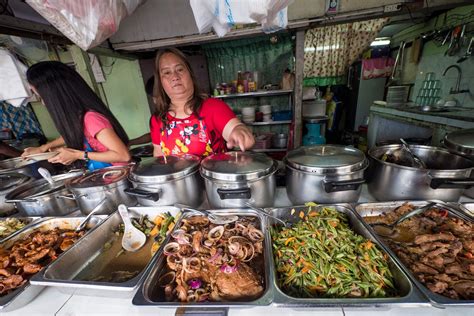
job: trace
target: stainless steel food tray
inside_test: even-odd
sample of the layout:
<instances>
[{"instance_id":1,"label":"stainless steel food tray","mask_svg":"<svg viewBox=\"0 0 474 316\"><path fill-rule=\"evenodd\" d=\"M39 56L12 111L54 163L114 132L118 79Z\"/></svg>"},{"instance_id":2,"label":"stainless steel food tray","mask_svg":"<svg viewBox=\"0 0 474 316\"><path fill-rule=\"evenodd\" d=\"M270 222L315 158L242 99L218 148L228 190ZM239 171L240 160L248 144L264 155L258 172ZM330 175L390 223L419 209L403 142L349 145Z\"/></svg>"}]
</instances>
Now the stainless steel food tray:
<instances>
[{"instance_id":1,"label":"stainless steel food tray","mask_svg":"<svg viewBox=\"0 0 474 316\"><path fill-rule=\"evenodd\" d=\"M304 307L332 308L337 307L390 307L394 306L398 307L407 306L429 306L428 301L412 283L403 271L399 263L389 255L389 267L394 277L394 284L400 296L383 298L300 298L291 296L282 291L278 284L278 278L275 266L274 258L271 251L271 264L273 279L274 294L273 303L278 306L299 308ZM350 226L354 232L370 240L380 246L379 242L372 234L357 216L349 204L337 204L333 205L319 205L310 209L316 210L322 207L333 207L339 212L345 214L348 218ZM273 208L266 208L265 211L274 216L290 223L294 223L300 221L299 214L301 210L307 214L308 210L308 206L293 206L295 207ZM268 225L280 225L275 219L268 218ZM271 238L269 229L267 239ZM296 210L292 215L292 209ZM271 244L269 250L272 251Z\"/></svg>"},{"instance_id":2,"label":"stainless steel food tray","mask_svg":"<svg viewBox=\"0 0 474 316\"><path fill-rule=\"evenodd\" d=\"M398 263L400 265L411 280L422 292L429 300L434 307L459 306L474 306L474 300L459 300L451 299L441 295L431 292L427 287L417 280L409 268L405 266L398 257L372 229L369 225L364 222L364 224L373 234L382 246ZM404 203L408 202L416 206L426 205L429 202L423 201L394 201L390 202L368 203L359 204L355 206L355 210L362 219L366 216L374 216L389 212L393 210Z\"/></svg>"},{"instance_id":3,"label":"stainless steel food tray","mask_svg":"<svg viewBox=\"0 0 474 316\"><path fill-rule=\"evenodd\" d=\"M178 308L209 308L214 309L230 307L235 307L246 308L258 306L266 306L270 304L272 300L273 291L272 286L272 275L270 269L270 264L271 254L269 250L271 246L266 229L266 218L254 210L248 209L223 209L221 210L210 210L211 213L222 215L232 215L256 217L260 223L260 227L265 237L263 247L264 265L264 272L265 290L261 297L252 301L237 301L191 303L167 302L164 297L153 298L151 294L153 288L161 274L160 272L166 263L166 257L162 254L155 258L153 265L148 275L133 299L133 305L142 305ZM195 214L191 212L186 212L181 216L174 228L177 229L181 226L182 219Z\"/></svg>"},{"instance_id":4,"label":"stainless steel food tray","mask_svg":"<svg viewBox=\"0 0 474 316\"><path fill-rule=\"evenodd\" d=\"M92 296L113 297L131 298L134 294L140 282L153 261L153 256L149 262L137 276L125 282L101 282L74 280L74 277L84 270L91 261L98 256L103 249L105 243L111 240L122 221L118 211L109 216L103 224L92 232L85 238L77 242L73 248L31 279L31 283L36 285L57 287L62 293ZM152 219L160 214L168 212L175 216L179 213L179 209L172 206L162 206L158 207L130 207L129 210L132 217L138 217L141 215L147 215ZM154 257L161 253L161 245Z\"/></svg>"},{"instance_id":5,"label":"stainless steel food tray","mask_svg":"<svg viewBox=\"0 0 474 316\"><path fill-rule=\"evenodd\" d=\"M7 236L2 239L0 237L0 243L1 243L12 237L17 234L31 226L34 223L41 219L41 217L15 217L16 219L24 221L26 224L24 227L14 232L8 236ZM1 222L7 219L8 218L0 218L0 222Z\"/></svg>"},{"instance_id":6,"label":"stainless steel food tray","mask_svg":"<svg viewBox=\"0 0 474 316\"><path fill-rule=\"evenodd\" d=\"M60 217L56 218L43 218L33 223L26 228L11 236L0 244L0 248L7 249L13 246L14 243L27 237L33 232L38 230L45 231L51 230L55 228L68 229L75 229L82 221L86 217ZM14 310L27 304L31 301L43 290L43 286L32 285L28 280L24 285L18 288L6 295L0 297L0 308L1 312ZM90 230L98 225L102 220L102 218L98 216L93 216L90 220L87 226ZM75 247L73 245L72 247L60 255L58 259L69 251ZM44 268L41 271L36 274L38 274L45 269ZM89 232L82 238L86 237Z\"/></svg>"}]
</instances>

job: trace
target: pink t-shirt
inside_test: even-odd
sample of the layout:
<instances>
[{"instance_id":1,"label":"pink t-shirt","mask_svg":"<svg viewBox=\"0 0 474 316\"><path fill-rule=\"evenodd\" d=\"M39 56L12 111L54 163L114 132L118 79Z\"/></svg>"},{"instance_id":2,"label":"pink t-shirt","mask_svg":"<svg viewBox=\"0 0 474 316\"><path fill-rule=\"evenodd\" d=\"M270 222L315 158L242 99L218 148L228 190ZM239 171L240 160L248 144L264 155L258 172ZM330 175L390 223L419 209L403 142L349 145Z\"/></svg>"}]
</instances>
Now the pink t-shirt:
<instances>
[{"instance_id":1,"label":"pink t-shirt","mask_svg":"<svg viewBox=\"0 0 474 316\"><path fill-rule=\"evenodd\" d=\"M97 112L92 111L88 111L84 116L84 133L87 140L93 151L98 152L103 152L108 151L108 148L101 143L95 136L102 130L108 128L114 129L112 125L106 117L101 114ZM124 165L127 163L112 163L112 165ZM86 147L84 144L84 150Z\"/></svg>"}]
</instances>

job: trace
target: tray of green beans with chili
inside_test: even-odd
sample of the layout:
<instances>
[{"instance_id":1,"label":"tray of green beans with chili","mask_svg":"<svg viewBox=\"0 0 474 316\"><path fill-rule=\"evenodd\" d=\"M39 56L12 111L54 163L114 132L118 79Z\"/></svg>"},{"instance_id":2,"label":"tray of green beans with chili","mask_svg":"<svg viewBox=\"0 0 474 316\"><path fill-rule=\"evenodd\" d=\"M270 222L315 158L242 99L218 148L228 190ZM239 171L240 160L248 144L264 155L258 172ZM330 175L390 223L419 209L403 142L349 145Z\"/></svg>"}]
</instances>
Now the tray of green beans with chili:
<instances>
[{"instance_id":1,"label":"tray of green beans with chili","mask_svg":"<svg viewBox=\"0 0 474 316\"><path fill-rule=\"evenodd\" d=\"M268 216L269 233L272 243L272 259L274 290L273 303L280 306L307 307L374 306L385 307L393 305L400 306L428 306L429 302L407 277L396 260L389 256L349 204L323 205L309 203L304 206L265 209L265 211L287 223L286 227Z\"/></svg>"}]
</instances>

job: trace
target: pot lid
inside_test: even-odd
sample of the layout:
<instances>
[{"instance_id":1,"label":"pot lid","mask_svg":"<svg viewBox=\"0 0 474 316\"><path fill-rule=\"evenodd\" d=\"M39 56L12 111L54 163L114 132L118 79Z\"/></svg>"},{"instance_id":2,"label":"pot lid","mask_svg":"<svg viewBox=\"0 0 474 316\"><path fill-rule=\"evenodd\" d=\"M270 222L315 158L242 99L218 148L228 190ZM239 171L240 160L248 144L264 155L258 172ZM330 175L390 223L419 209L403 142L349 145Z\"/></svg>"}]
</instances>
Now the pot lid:
<instances>
[{"instance_id":1,"label":"pot lid","mask_svg":"<svg viewBox=\"0 0 474 316\"><path fill-rule=\"evenodd\" d=\"M204 176L212 179L228 181L241 181L258 179L267 175L273 172L277 169L277 163L272 159L263 153L243 152L227 152L225 153L215 154L204 159L201 164L201 174Z\"/></svg>"},{"instance_id":2,"label":"pot lid","mask_svg":"<svg viewBox=\"0 0 474 316\"><path fill-rule=\"evenodd\" d=\"M162 182L175 179L180 178L189 174L196 170L199 166L200 158L194 155L187 154L179 156L171 155L166 156L166 160L163 156L146 158L133 167L131 173L131 180L139 182Z\"/></svg>"},{"instance_id":3,"label":"pot lid","mask_svg":"<svg viewBox=\"0 0 474 316\"><path fill-rule=\"evenodd\" d=\"M0 172L5 172L20 168L31 164L37 163L37 161L30 159L24 159L20 157L16 157L16 158L5 159L5 160L0 161Z\"/></svg>"},{"instance_id":4,"label":"pot lid","mask_svg":"<svg viewBox=\"0 0 474 316\"><path fill-rule=\"evenodd\" d=\"M26 175L18 173L7 173L3 174L0 174L0 191L4 191L17 186L27 181L31 178L30 177Z\"/></svg>"},{"instance_id":5,"label":"pot lid","mask_svg":"<svg viewBox=\"0 0 474 316\"><path fill-rule=\"evenodd\" d=\"M367 161L363 152L355 148L339 145L321 145L319 146L315 146L301 147L288 153L284 160L286 164L296 169L308 172L323 173L323 174L334 173L346 173L358 171L365 168L367 165Z\"/></svg>"},{"instance_id":6,"label":"pot lid","mask_svg":"<svg viewBox=\"0 0 474 316\"><path fill-rule=\"evenodd\" d=\"M114 166L100 169L94 171L72 180L68 184L69 187L75 189L81 188L102 187L109 187L122 180L127 178L129 171L129 166Z\"/></svg>"},{"instance_id":7,"label":"pot lid","mask_svg":"<svg viewBox=\"0 0 474 316\"><path fill-rule=\"evenodd\" d=\"M47 195L61 190L65 188L65 182L82 174L82 172L77 172L73 173L69 173L51 176L55 183L51 184L44 179L38 179L24 185L16 192L16 190L11 192L15 192L17 193L13 195L15 199L25 199L38 197Z\"/></svg>"},{"instance_id":8,"label":"pot lid","mask_svg":"<svg viewBox=\"0 0 474 316\"><path fill-rule=\"evenodd\" d=\"M448 150L454 153L470 156L474 156L474 129L464 129L450 133L445 136L444 143Z\"/></svg>"}]
</instances>

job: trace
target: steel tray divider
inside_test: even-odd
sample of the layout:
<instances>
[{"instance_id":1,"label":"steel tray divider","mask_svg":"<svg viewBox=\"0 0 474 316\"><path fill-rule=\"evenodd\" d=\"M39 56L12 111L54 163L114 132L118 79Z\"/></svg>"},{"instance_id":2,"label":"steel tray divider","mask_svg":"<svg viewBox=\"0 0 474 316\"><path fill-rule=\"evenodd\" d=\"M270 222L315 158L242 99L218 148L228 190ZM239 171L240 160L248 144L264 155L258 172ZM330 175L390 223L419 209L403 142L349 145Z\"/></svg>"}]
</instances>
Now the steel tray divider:
<instances>
[{"instance_id":1,"label":"steel tray divider","mask_svg":"<svg viewBox=\"0 0 474 316\"><path fill-rule=\"evenodd\" d=\"M280 307L307 308L307 307L320 308L350 307L352 308L375 307L395 307L408 306L412 307L417 306L429 306L429 303L413 285L411 281L400 266L388 252L386 252L394 265L399 271L408 283L410 290L408 294L402 298L395 297L387 298L366 298L362 299L352 298L298 298L292 297L283 292L277 284L278 280L272 248L271 265L275 290L273 304ZM295 216L302 210L308 210L308 206L292 206L290 207L266 208L265 210L274 216L284 220L286 219L274 213L280 212L280 211L290 215L291 210L295 208ZM318 204L316 208L327 207L335 207L337 211L342 208L352 215L357 221L363 224L361 219L357 215L350 203L342 203L340 204ZM370 239L379 245L384 252L385 250L371 232L366 229L366 233L367 237L352 228L351 229L356 233ZM274 220L268 218L269 224L275 224ZM301 219L295 217L298 221ZM348 215L349 219L350 222L350 215Z\"/></svg>"},{"instance_id":2,"label":"steel tray divider","mask_svg":"<svg viewBox=\"0 0 474 316\"><path fill-rule=\"evenodd\" d=\"M40 271L35 274L20 287L17 288L10 293L0 298L0 311L4 312L14 310L27 304L37 296L45 287L31 284L30 281L33 277L43 272L52 262L44 266ZM50 221L65 221L72 219L72 217L44 217L40 218L29 226L28 229L23 229L13 236L10 236L0 243L0 248L10 248L14 243L16 241L23 239L28 236L33 232L41 227ZM88 235L91 231L102 223L102 221L100 221L90 229L69 248L58 256L58 259L74 247L77 242L78 242ZM25 233L30 229L30 234ZM86 217L80 217L81 220Z\"/></svg>"},{"instance_id":3,"label":"steel tray divider","mask_svg":"<svg viewBox=\"0 0 474 316\"><path fill-rule=\"evenodd\" d=\"M449 306L474 306L474 300L454 300L432 292L417 279L410 270L387 245L363 219L363 216L360 214L362 209L368 208L372 211L375 209L387 211L391 211L396 207L401 205L407 202L416 206L420 206L429 203L425 201L395 201L392 202L363 203L356 205L355 212L360 218L362 222L372 233L379 242L380 244L389 255L398 262L399 266L403 269L404 273L408 276L411 281L428 300L433 307L442 308Z\"/></svg>"},{"instance_id":4,"label":"steel tray divider","mask_svg":"<svg viewBox=\"0 0 474 316\"><path fill-rule=\"evenodd\" d=\"M244 302L240 301L230 302L189 303L171 302L162 301L158 302L151 301L148 297L146 293L149 287L153 286L153 280L159 276L160 272L159 270L164 267L166 257L161 253L155 260L154 264L151 266L148 274L141 284L132 301L133 305L142 306L158 306L166 308L189 308L220 309L232 307L249 308L256 306L266 306L271 304L273 296L270 267L268 261L271 255L267 252L269 246L266 229L266 217L255 211L250 209L226 209L208 210L217 215L225 215L252 216L257 217L260 223L260 228L265 237L263 248L265 278L265 290L261 297L251 302ZM187 211L182 213L179 219L163 244L163 246L169 241L173 232L181 226L183 219L191 215L196 215L191 211Z\"/></svg>"}]
</instances>

